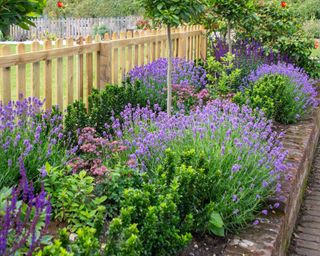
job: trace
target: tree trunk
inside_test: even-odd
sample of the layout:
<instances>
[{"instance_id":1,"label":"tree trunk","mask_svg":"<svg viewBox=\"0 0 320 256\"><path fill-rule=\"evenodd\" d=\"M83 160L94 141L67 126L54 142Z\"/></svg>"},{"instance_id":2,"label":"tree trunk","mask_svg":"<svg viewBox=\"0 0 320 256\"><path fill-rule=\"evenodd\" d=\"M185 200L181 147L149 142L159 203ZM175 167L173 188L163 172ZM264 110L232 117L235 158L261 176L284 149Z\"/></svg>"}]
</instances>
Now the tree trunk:
<instances>
[{"instance_id":1,"label":"tree trunk","mask_svg":"<svg viewBox=\"0 0 320 256\"><path fill-rule=\"evenodd\" d=\"M172 102L172 58L173 56L172 49L171 30L171 26L169 25L167 25L167 32L168 50L168 60L167 79L167 113L170 117L171 114Z\"/></svg>"},{"instance_id":2,"label":"tree trunk","mask_svg":"<svg viewBox=\"0 0 320 256\"><path fill-rule=\"evenodd\" d=\"M227 28L228 31L227 32L228 41L229 53L232 54L232 47L231 32L231 23L232 22L228 21Z\"/></svg>"}]
</instances>

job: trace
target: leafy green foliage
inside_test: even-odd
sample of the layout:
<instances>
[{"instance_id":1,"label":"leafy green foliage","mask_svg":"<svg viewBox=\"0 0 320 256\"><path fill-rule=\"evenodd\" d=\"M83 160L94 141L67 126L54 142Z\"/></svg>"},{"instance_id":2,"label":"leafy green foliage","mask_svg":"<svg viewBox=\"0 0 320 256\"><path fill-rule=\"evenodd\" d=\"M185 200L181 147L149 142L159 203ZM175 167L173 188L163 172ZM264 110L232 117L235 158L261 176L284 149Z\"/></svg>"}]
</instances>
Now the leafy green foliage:
<instances>
[{"instance_id":1,"label":"leafy green foliage","mask_svg":"<svg viewBox=\"0 0 320 256\"><path fill-rule=\"evenodd\" d=\"M76 101L72 104L68 106L65 118L65 131L72 139L74 143L77 139L77 134L80 129L87 127L94 127L99 134L102 134L106 130L105 125L110 125L112 122L112 118L118 118L121 112L127 104L145 106L147 105L148 98L139 91L141 87L139 82L136 82L133 86L129 81L125 81L122 86L112 85L107 85L104 90L94 90L88 99L89 104L87 112L85 105L82 101ZM150 104L154 104L156 102L150 102ZM107 131L112 132L111 128Z\"/></svg>"},{"instance_id":2,"label":"leafy green foliage","mask_svg":"<svg viewBox=\"0 0 320 256\"><path fill-rule=\"evenodd\" d=\"M174 2L170 0L138 0L138 2L145 11L145 16L149 17L156 23L164 24L172 26L178 26L182 23L187 23L189 22L202 11L203 5L200 0L175 0Z\"/></svg>"},{"instance_id":3,"label":"leafy green foliage","mask_svg":"<svg viewBox=\"0 0 320 256\"><path fill-rule=\"evenodd\" d=\"M93 28L92 32L93 36L100 35L98 36L103 37L106 33L110 33L111 32L109 28L105 25L103 24L101 25L95 25Z\"/></svg>"},{"instance_id":4,"label":"leafy green foliage","mask_svg":"<svg viewBox=\"0 0 320 256\"><path fill-rule=\"evenodd\" d=\"M45 6L46 2L45 0L7 0L5 1L0 1L0 14L1 18L0 23L0 30L5 34L8 30L10 25L15 24L19 25L22 29L28 29L30 25L35 26L31 19L37 16L42 14L42 11Z\"/></svg>"},{"instance_id":5,"label":"leafy green foliage","mask_svg":"<svg viewBox=\"0 0 320 256\"><path fill-rule=\"evenodd\" d=\"M76 239L74 241L70 241L69 237L69 233L68 233L66 228L59 231L59 239L54 240L53 244L46 246L40 251L35 256L53 256L57 255L66 256L97 256L101 255L100 252L100 247L98 239L95 237L96 233L96 229L89 227L78 228L77 233Z\"/></svg>"},{"instance_id":6,"label":"leafy green foliage","mask_svg":"<svg viewBox=\"0 0 320 256\"><path fill-rule=\"evenodd\" d=\"M218 20L226 23L228 38L229 52L232 53L232 47L231 30L239 25L243 21L249 18L254 15L256 5L254 0L207 0L207 4L208 8L206 13L206 17L202 20L211 27L210 24L212 24L212 20L216 20L214 21L217 22L217 16Z\"/></svg>"},{"instance_id":7,"label":"leafy green foliage","mask_svg":"<svg viewBox=\"0 0 320 256\"><path fill-rule=\"evenodd\" d=\"M320 65L310 59L311 52L314 47L314 40L302 30L303 21L294 9L290 7L283 8L278 2L272 1L267 1L257 9L257 19L247 22L244 26L246 30L238 33L243 38L252 38L257 41L262 43L267 48L272 50L276 54L280 53L286 55L297 65L305 69L311 76L316 77L320 76Z\"/></svg>"},{"instance_id":8,"label":"leafy green foliage","mask_svg":"<svg viewBox=\"0 0 320 256\"><path fill-rule=\"evenodd\" d=\"M119 0L115 1L111 0L63 0L64 6L63 10L57 7L57 0L47 0L47 4L44 10L44 14L48 15L50 17L62 17L60 16L69 17L111 17L135 15L140 15L141 11L134 1L130 0Z\"/></svg>"},{"instance_id":9,"label":"leafy green foliage","mask_svg":"<svg viewBox=\"0 0 320 256\"><path fill-rule=\"evenodd\" d=\"M233 62L234 58L229 52L227 55L221 58L221 61L217 61L212 55L207 60L207 78L210 83L207 87L208 87L211 93L216 96L222 95L226 95L229 93L233 92L237 89L236 86L241 78L242 74L240 69L234 67Z\"/></svg>"},{"instance_id":10,"label":"leafy green foliage","mask_svg":"<svg viewBox=\"0 0 320 256\"><path fill-rule=\"evenodd\" d=\"M107 217L114 217L119 214L119 210L121 206L120 203L123 198L123 193L125 189L130 188L140 188L144 182L147 182L146 175L141 173L136 170L123 166L116 166L104 179L95 186L95 193L99 196L106 196L107 200L105 201L106 209L106 213Z\"/></svg>"},{"instance_id":11,"label":"leafy green foliage","mask_svg":"<svg viewBox=\"0 0 320 256\"><path fill-rule=\"evenodd\" d=\"M208 197L208 192L214 181L206 175L206 168L204 159L197 156L194 150L186 151L180 155L174 153L168 148L163 164L157 167L156 174L151 176L143 183L138 187L129 187L124 190L122 194L120 215L112 220L108 231L106 255L155 255L173 255L180 251L191 239L190 231L208 231L216 235L224 236L224 223L219 213L215 211L215 205Z\"/></svg>"},{"instance_id":12,"label":"leafy green foliage","mask_svg":"<svg viewBox=\"0 0 320 256\"><path fill-rule=\"evenodd\" d=\"M318 0L292 0L293 4L293 8L305 19L320 19L320 8Z\"/></svg>"},{"instance_id":13,"label":"leafy green foliage","mask_svg":"<svg viewBox=\"0 0 320 256\"><path fill-rule=\"evenodd\" d=\"M75 230L83 226L84 224L96 228L99 232L102 226L102 222L104 218L105 208L102 204L106 200L106 196L99 197L95 197L94 193L94 178L87 175L84 170L77 174L72 174L62 168L54 168L48 165L46 167L47 174L44 179L45 188L49 195L50 195L54 218L60 221L64 221L68 223L68 228L71 230Z\"/></svg>"},{"instance_id":14,"label":"leafy green foliage","mask_svg":"<svg viewBox=\"0 0 320 256\"><path fill-rule=\"evenodd\" d=\"M237 102L241 104L248 104L254 109L258 108L263 110L267 117L272 119L278 122L286 124L291 123L295 123L297 119L305 114L304 104L303 100L296 101L295 99L297 96L301 97L298 90L296 90L296 85L293 84L288 77L280 75L266 75L261 78L250 87L245 89L244 93L239 92L234 99Z\"/></svg>"}]
</instances>

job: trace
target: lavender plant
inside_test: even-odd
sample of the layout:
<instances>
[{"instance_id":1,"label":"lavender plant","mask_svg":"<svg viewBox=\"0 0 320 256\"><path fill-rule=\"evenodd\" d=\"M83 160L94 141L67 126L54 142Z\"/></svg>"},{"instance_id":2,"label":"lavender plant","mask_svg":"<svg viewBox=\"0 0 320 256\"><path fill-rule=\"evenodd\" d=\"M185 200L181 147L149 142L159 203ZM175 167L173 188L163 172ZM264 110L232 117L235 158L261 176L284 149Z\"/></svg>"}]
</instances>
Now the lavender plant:
<instances>
[{"instance_id":1,"label":"lavender plant","mask_svg":"<svg viewBox=\"0 0 320 256\"><path fill-rule=\"evenodd\" d=\"M232 231L254 219L255 214L260 211L264 201L275 191L279 192L281 188L280 179L284 176L286 168L284 162L286 155L279 140L280 135L271 130L271 123L264 118L262 112L259 118L254 117L253 112L250 108L246 107L241 108L235 104L225 101L216 100L202 108L199 107L188 115L180 113L170 117L158 109L154 111L149 108L138 108L134 109L129 106L122 113L123 124L115 126L118 130L116 139L121 140L127 145L128 149L123 156L129 166L149 173L151 177L156 178L155 171L164 158L164 153L167 148L171 148L178 155L189 150L194 150L200 159L201 155L206 167L207 180L211 180L212 184L207 192L209 200L215 204L215 210L221 214L227 231Z\"/></svg>"},{"instance_id":2,"label":"lavender plant","mask_svg":"<svg viewBox=\"0 0 320 256\"><path fill-rule=\"evenodd\" d=\"M235 101L244 104L248 104L252 107L262 109L268 117L282 123L293 123L302 118L318 105L317 92L313 85L314 83L303 70L296 67L291 64L280 63L269 65L265 64L260 67L249 75L246 80L245 89L237 95L236 94Z\"/></svg>"},{"instance_id":3,"label":"lavender plant","mask_svg":"<svg viewBox=\"0 0 320 256\"><path fill-rule=\"evenodd\" d=\"M47 161L53 165L61 163L65 157L64 143L62 127L62 116L59 114L43 110L43 102L35 98L29 98L14 102L10 102L6 105L0 105L0 159L1 163L0 170L0 187L16 185L20 176L18 159L22 158L27 170L27 177L32 180L38 177L40 169Z\"/></svg>"},{"instance_id":4,"label":"lavender plant","mask_svg":"<svg viewBox=\"0 0 320 256\"><path fill-rule=\"evenodd\" d=\"M138 67L136 67L129 72L128 75L132 84L138 80L142 83L140 90L144 97L152 102L157 102L164 110L166 105L166 94L167 74L167 70L168 66L167 59L162 58L148 64ZM178 84L183 86L192 85L199 89L205 87L206 83L206 73L204 69L200 66L196 66L194 62L188 61L178 58L174 58L173 61L172 84Z\"/></svg>"},{"instance_id":5,"label":"lavender plant","mask_svg":"<svg viewBox=\"0 0 320 256\"><path fill-rule=\"evenodd\" d=\"M26 255L31 256L40 245L42 243L49 239L45 234L45 233L50 221L51 206L43 187L37 196L34 191L32 182L28 182L25 168L22 161L20 159L20 167L21 179L19 185L10 189L2 188L0 191L0 242L0 254L5 256L14 255Z\"/></svg>"}]
</instances>

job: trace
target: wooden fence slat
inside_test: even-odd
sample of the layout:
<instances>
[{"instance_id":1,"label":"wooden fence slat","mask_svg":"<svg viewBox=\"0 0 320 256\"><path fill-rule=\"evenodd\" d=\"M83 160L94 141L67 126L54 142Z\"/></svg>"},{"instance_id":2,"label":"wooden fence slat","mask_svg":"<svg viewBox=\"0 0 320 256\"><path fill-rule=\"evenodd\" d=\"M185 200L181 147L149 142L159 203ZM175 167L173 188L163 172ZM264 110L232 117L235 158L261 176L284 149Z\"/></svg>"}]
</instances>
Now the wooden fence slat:
<instances>
[{"instance_id":1,"label":"wooden fence slat","mask_svg":"<svg viewBox=\"0 0 320 256\"><path fill-rule=\"evenodd\" d=\"M141 43L143 44L139 44L139 53L140 57L139 60L140 58L140 63L139 63L141 66L145 64L145 43ZM140 32L140 37L143 37L145 34L145 32L143 31Z\"/></svg>"},{"instance_id":2,"label":"wooden fence slat","mask_svg":"<svg viewBox=\"0 0 320 256\"><path fill-rule=\"evenodd\" d=\"M89 96L91 94L93 85L93 53L91 52L86 54L86 66L87 84L87 96ZM86 39L86 44L91 44L92 42L92 38L91 36L87 36Z\"/></svg>"},{"instance_id":3,"label":"wooden fence slat","mask_svg":"<svg viewBox=\"0 0 320 256\"><path fill-rule=\"evenodd\" d=\"M32 65L31 77L32 87L32 91L31 95L35 97L40 98L40 62L34 62ZM31 50L32 52L36 52L39 51L40 47L40 43L38 41L34 41L31 45Z\"/></svg>"},{"instance_id":4,"label":"wooden fence slat","mask_svg":"<svg viewBox=\"0 0 320 256\"><path fill-rule=\"evenodd\" d=\"M138 66L139 64L139 45L135 45L134 48L134 66ZM133 33L134 38L135 38L139 37L139 33L138 31L134 31L134 35Z\"/></svg>"},{"instance_id":5,"label":"wooden fence slat","mask_svg":"<svg viewBox=\"0 0 320 256\"><path fill-rule=\"evenodd\" d=\"M78 99L83 100L84 96L84 82L83 78L84 72L84 64L83 60L84 60L83 54L79 54L78 57L77 74L77 78L78 78L77 82L78 94ZM80 45L84 44L83 43L83 38L80 36L77 40L77 44ZM81 28L82 27L78 28L81 29ZM81 24L81 19L80 22Z\"/></svg>"},{"instance_id":6,"label":"wooden fence slat","mask_svg":"<svg viewBox=\"0 0 320 256\"><path fill-rule=\"evenodd\" d=\"M60 110L63 110L63 59L64 58L60 57L58 59L57 57L56 74L56 79L57 101L57 105L58 105ZM63 46L63 40L61 39L57 39L55 43L56 44L56 48L62 48Z\"/></svg>"},{"instance_id":7,"label":"wooden fence slat","mask_svg":"<svg viewBox=\"0 0 320 256\"><path fill-rule=\"evenodd\" d=\"M126 63L125 54L126 48L124 47L119 47L118 50L120 54L120 67L119 67L120 69L121 81L126 72ZM120 39L125 39L126 37L126 36L125 32L120 32Z\"/></svg>"},{"instance_id":8,"label":"wooden fence slat","mask_svg":"<svg viewBox=\"0 0 320 256\"><path fill-rule=\"evenodd\" d=\"M44 70L44 75L45 93L45 99L46 99L45 103L46 109L50 109L52 106L52 60L47 60L45 61ZM49 40L45 40L44 43L44 49L48 50L52 48L52 42Z\"/></svg>"},{"instance_id":9,"label":"wooden fence slat","mask_svg":"<svg viewBox=\"0 0 320 256\"><path fill-rule=\"evenodd\" d=\"M8 104L8 103L11 99L11 68L9 67L6 67L2 68L2 99L1 99L4 104ZM1 56L10 55L11 51L10 46L8 45L4 45L2 47Z\"/></svg>"},{"instance_id":10,"label":"wooden fence slat","mask_svg":"<svg viewBox=\"0 0 320 256\"><path fill-rule=\"evenodd\" d=\"M69 104L73 103L74 97L73 98L74 92L74 58L73 56L69 56L68 58L67 65L67 73L68 95L68 101L67 99L68 104ZM69 47L74 45L73 39L72 38L68 38L67 41L67 46L69 46Z\"/></svg>"},{"instance_id":11,"label":"wooden fence slat","mask_svg":"<svg viewBox=\"0 0 320 256\"><path fill-rule=\"evenodd\" d=\"M26 97L26 65L24 64L19 64L17 70L17 81L16 79L17 85L16 84L17 92L17 96L19 99L21 95L24 97ZM23 43L19 43L17 46L17 54L23 54L25 51L25 46Z\"/></svg>"},{"instance_id":12,"label":"wooden fence slat","mask_svg":"<svg viewBox=\"0 0 320 256\"><path fill-rule=\"evenodd\" d=\"M96 74L96 87L97 89L101 89L100 82L100 48L97 52L96 50L96 72L95 70ZM95 37L95 43L99 43L101 40L100 34L99 36L98 33Z\"/></svg>"},{"instance_id":13,"label":"wooden fence slat","mask_svg":"<svg viewBox=\"0 0 320 256\"><path fill-rule=\"evenodd\" d=\"M119 78L119 70L118 63L119 51L117 47L115 48L113 48L112 59L112 64L113 62L112 68L113 66L112 75L112 80L113 84L118 84ZM118 35L117 33L113 33L112 36L112 40L116 40L118 39Z\"/></svg>"},{"instance_id":14,"label":"wooden fence slat","mask_svg":"<svg viewBox=\"0 0 320 256\"><path fill-rule=\"evenodd\" d=\"M126 71L128 72L132 69L133 61L133 53L132 51L133 49L131 45L130 44L127 48L126 66ZM132 32L128 31L126 35L128 39L131 38L132 38Z\"/></svg>"}]
</instances>

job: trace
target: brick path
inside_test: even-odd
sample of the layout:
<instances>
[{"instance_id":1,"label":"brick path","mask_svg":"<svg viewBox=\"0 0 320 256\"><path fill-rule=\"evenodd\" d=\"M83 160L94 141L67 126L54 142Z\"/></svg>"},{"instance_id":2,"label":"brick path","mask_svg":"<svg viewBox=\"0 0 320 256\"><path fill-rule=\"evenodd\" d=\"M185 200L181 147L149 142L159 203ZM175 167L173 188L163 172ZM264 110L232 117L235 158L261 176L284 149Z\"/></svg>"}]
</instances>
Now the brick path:
<instances>
[{"instance_id":1,"label":"brick path","mask_svg":"<svg viewBox=\"0 0 320 256\"><path fill-rule=\"evenodd\" d=\"M320 256L320 145L319 143L316 153L308 183L308 185L302 207L300 211L300 214L295 231L292 237L290 246L288 256Z\"/></svg>"}]
</instances>

